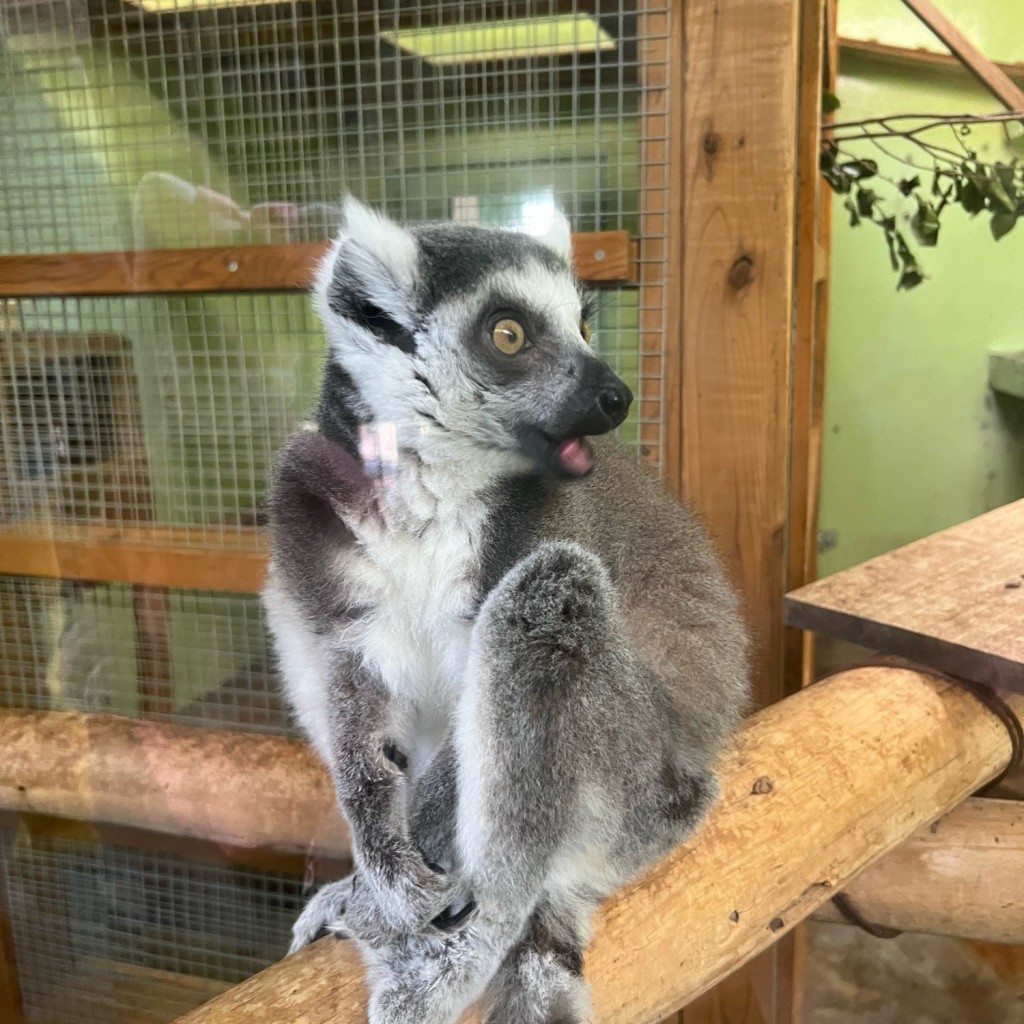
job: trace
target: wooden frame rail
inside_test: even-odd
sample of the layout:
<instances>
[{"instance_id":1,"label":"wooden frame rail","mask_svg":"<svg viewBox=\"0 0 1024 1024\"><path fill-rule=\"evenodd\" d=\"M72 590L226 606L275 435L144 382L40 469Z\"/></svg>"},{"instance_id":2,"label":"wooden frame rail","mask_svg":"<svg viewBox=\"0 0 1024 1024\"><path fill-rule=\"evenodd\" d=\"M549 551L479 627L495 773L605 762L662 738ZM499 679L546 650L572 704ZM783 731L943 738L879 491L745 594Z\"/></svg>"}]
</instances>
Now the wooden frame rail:
<instances>
[{"instance_id":1,"label":"wooden frame rail","mask_svg":"<svg viewBox=\"0 0 1024 1024\"><path fill-rule=\"evenodd\" d=\"M264 533L260 528L245 528L224 531L154 527L124 527L94 526L47 533L43 525L36 529L29 525L0 529L0 574L35 577L125 583L148 586L252 594L258 594L265 579L267 556Z\"/></svg>"},{"instance_id":2,"label":"wooden frame rail","mask_svg":"<svg viewBox=\"0 0 1024 1024\"><path fill-rule=\"evenodd\" d=\"M10 255L0 256L0 296L12 298L146 294L176 294L304 291L310 288L316 268L327 247L325 242L133 251ZM596 284L631 283L636 279L631 238L627 231L575 232L573 241L576 270L582 280Z\"/></svg>"},{"instance_id":3,"label":"wooden frame rail","mask_svg":"<svg viewBox=\"0 0 1024 1024\"><path fill-rule=\"evenodd\" d=\"M1004 768L1010 756L1009 734L995 716L965 691L917 671L870 666L850 671L799 693L752 716L721 765L722 799L702 832L602 909L585 968L594 988L595 1021L605 1024L653 1024L693 999L790 930L872 862L961 801ZM219 1024L244 1019L250 1024L287 1024L307 1019L362 1023L366 1018L365 990L359 958L351 944L328 940L276 965L180 1019L183 1024ZM1024 711L1024 697L1006 695L1017 715Z\"/></svg>"}]
</instances>

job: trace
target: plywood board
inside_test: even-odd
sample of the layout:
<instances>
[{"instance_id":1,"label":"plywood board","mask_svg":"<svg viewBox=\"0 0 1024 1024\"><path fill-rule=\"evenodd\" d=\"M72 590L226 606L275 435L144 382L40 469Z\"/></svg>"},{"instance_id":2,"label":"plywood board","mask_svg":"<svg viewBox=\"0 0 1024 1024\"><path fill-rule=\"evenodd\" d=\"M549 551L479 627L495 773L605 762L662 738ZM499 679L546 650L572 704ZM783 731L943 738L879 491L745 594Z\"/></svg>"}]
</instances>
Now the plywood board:
<instances>
[{"instance_id":1,"label":"plywood board","mask_svg":"<svg viewBox=\"0 0 1024 1024\"><path fill-rule=\"evenodd\" d=\"M980 682L1024 691L1024 501L1019 501L797 590L786 597L785 618L788 624L851 642Z\"/></svg>"}]
</instances>

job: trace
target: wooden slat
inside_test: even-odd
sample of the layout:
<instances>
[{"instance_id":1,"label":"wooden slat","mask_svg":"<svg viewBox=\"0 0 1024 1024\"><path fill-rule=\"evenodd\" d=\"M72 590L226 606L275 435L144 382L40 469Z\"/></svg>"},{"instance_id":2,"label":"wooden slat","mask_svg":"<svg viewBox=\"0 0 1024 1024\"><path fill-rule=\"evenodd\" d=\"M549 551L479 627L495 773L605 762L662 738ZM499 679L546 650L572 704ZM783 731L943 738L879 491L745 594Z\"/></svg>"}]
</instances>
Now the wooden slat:
<instances>
[{"instance_id":1,"label":"wooden slat","mask_svg":"<svg viewBox=\"0 0 1024 1024\"><path fill-rule=\"evenodd\" d=\"M22 999L15 955L13 936L6 897L7 887L4 864L4 850L0 846L0 1020L6 1024L25 1024Z\"/></svg>"},{"instance_id":2,"label":"wooden slat","mask_svg":"<svg viewBox=\"0 0 1024 1024\"><path fill-rule=\"evenodd\" d=\"M792 444L786 588L799 588L817 577L817 548L829 286L827 268L831 231L832 202L823 201L822 181L819 173L822 87L834 90L836 69L836 0L802 0L799 169L796 253L796 301L792 385ZM814 652L813 634L789 629L785 637L785 692L794 692L813 678Z\"/></svg>"},{"instance_id":3,"label":"wooden slat","mask_svg":"<svg viewBox=\"0 0 1024 1024\"><path fill-rule=\"evenodd\" d=\"M349 854L348 839L326 770L304 742L279 736L197 728L106 715L0 710L0 811L90 823L90 827L119 826L224 845L233 849L344 858Z\"/></svg>"},{"instance_id":4,"label":"wooden slat","mask_svg":"<svg viewBox=\"0 0 1024 1024\"><path fill-rule=\"evenodd\" d=\"M913 671L877 667L856 670L809 688L751 717L720 765L723 798L698 836L671 854L646 877L602 906L584 971L593 985L594 1024L652 1024L692 999L795 926L872 861L951 808L1001 770L1010 759L1010 736L996 717L965 691ZM263 972L183 1019L188 1024L292 1024L299 1021L365 1022L367 1008L362 966L352 944L327 939ZM1016 713L1024 713L1024 697L1007 695Z\"/></svg>"},{"instance_id":5,"label":"wooden slat","mask_svg":"<svg viewBox=\"0 0 1024 1024\"><path fill-rule=\"evenodd\" d=\"M934 69L943 71L969 73L960 60L950 54L921 49L914 49L887 44L874 40L859 39L850 37L843 37L838 40L840 53L864 57L881 62L891 63L910 68ZM1000 62L996 65L1005 74L1015 81L1024 81L1024 64Z\"/></svg>"},{"instance_id":6,"label":"wooden slat","mask_svg":"<svg viewBox=\"0 0 1024 1024\"><path fill-rule=\"evenodd\" d=\"M1024 551L1020 545L1024 530L1024 501L1019 501L797 590L785 599L785 616L788 623L981 682L1024 690Z\"/></svg>"},{"instance_id":7,"label":"wooden slat","mask_svg":"<svg viewBox=\"0 0 1024 1024\"><path fill-rule=\"evenodd\" d=\"M23 526L16 529L0 529L0 574L137 584L147 586L253 594L260 592L265 577L267 557L261 530L245 528L230 533L150 527L134 528L86 527L67 534L52 535Z\"/></svg>"},{"instance_id":8,"label":"wooden slat","mask_svg":"<svg viewBox=\"0 0 1024 1024\"><path fill-rule=\"evenodd\" d=\"M326 250L326 243L294 244L84 253L9 255L0 257L0 295L7 297L92 296L132 294L183 294L229 292L283 292L309 290L317 264ZM577 271L583 280L598 284L630 282L635 277L628 231L576 233L573 240Z\"/></svg>"},{"instance_id":9,"label":"wooden slat","mask_svg":"<svg viewBox=\"0 0 1024 1024\"><path fill-rule=\"evenodd\" d=\"M760 0L755 4L685 4L687 50L685 92L687 175L685 184L683 294L684 342L682 374L683 472L685 492L710 526L744 595L747 618L758 641L754 657L756 697L764 705L783 693L781 601L784 591L790 445L790 376L798 122L799 4L793 0Z\"/></svg>"},{"instance_id":10,"label":"wooden slat","mask_svg":"<svg viewBox=\"0 0 1024 1024\"><path fill-rule=\"evenodd\" d=\"M931 0L903 0L904 5L914 13L936 37L940 39L975 78L985 88L1010 111L1024 111L1024 92L990 59L968 39L946 15L941 12Z\"/></svg>"}]
</instances>

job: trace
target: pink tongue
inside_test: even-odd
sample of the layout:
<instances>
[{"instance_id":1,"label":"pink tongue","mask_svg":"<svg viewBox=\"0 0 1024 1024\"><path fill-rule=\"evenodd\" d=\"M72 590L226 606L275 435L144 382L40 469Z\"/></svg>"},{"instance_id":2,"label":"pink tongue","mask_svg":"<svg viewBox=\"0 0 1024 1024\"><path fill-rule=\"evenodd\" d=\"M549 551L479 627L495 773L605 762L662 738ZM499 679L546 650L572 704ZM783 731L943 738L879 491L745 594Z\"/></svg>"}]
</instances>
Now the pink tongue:
<instances>
[{"instance_id":1,"label":"pink tongue","mask_svg":"<svg viewBox=\"0 0 1024 1024\"><path fill-rule=\"evenodd\" d=\"M572 439L562 443L556 450L556 456L566 472L574 476L584 476L591 470L592 464L589 452L582 439Z\"/></svg>"}]
</instances>

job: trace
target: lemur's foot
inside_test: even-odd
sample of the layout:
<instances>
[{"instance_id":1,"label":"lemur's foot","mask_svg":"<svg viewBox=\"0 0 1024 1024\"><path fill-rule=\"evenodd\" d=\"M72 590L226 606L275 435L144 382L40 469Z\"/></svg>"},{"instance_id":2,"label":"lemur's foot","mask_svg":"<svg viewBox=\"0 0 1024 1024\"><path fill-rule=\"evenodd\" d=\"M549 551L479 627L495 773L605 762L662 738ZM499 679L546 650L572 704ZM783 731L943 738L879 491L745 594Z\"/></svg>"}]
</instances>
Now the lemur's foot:
<instances>
[{"instance_id":1,"label":"lemur's foot","mask_svg":"<svg viewBox=\"0 0 1024 1024\"><path fill-rule=\"evenodd\" d=\"M353 876L349 876L341 880L324 885L309 901L296 921L292 930L293 936L288 955L295 953L310 943L327 933L339 938L349 938L350 934L345 919L352 892Z\"/></svg>"},{"instance_id":2,"label":"lemur's foot","mask_svg":"<svg viewBox=\"0 0 1024 1024\"><path fill-rule=\"evenodd\" d=\"M485 603L479 625L492 642L516 649L522 647L562 651L567 655L584 654L602 640L604 623L608 620L613 600L607 573L598 558L577 544L552 541L543 545L508 572Z\"/></svg>"},{"instance_id":3,"label":"lemur's foot","mask_svg":"<svg viewBox=\"0 0 1024 1024\"><path fill-rule=\"evenodd\" d=\"M372 946L388 943L398 936L417 934L438 917L442 919L455 900L458 892L458 883L453 877L426 864L415 851L402 858L387 876L370 878L364 871L356 878L345 916L346 928L352 936Z\"/></svg>"}]
</instances>

